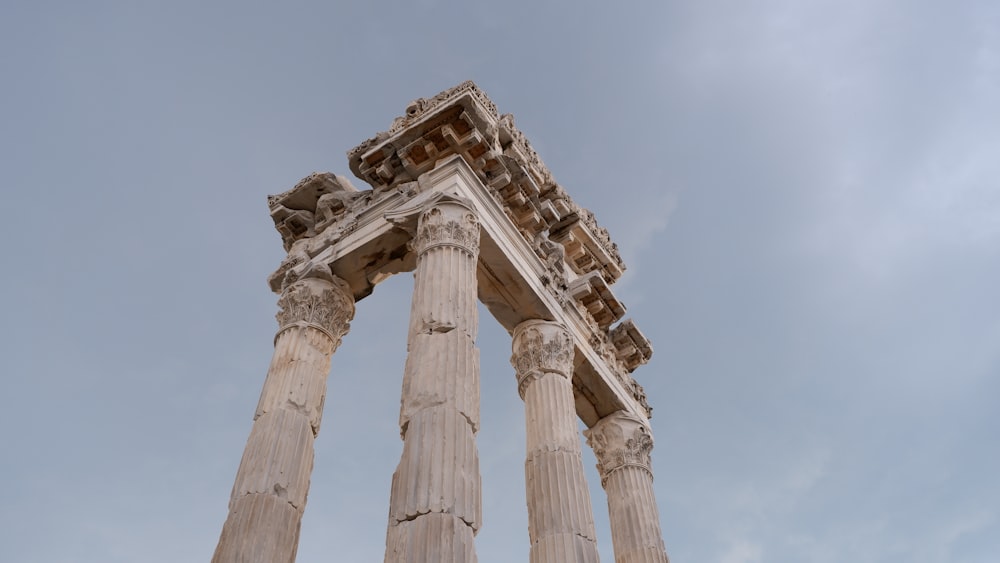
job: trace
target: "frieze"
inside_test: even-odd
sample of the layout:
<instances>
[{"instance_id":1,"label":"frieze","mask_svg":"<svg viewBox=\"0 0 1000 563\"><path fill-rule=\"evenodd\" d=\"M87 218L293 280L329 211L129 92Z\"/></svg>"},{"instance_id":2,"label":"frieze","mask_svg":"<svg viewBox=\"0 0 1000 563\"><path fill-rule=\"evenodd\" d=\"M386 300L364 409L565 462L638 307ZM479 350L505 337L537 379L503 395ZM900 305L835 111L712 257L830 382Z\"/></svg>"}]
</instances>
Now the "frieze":
<instances>
[{"instance_id":1,"label":"frieze","mask_svg":"<svg viewBox=\"0 0 1000 563\"><path fill-rule=\"evenodd\" d=\"M418 98L407 107L405 115L393 121L391 128L350 151L351 169L373 188L360 191L345 178L328 172L308 175L286 192L268 197L272 217L288 254L269 280L272 290L281 293L309 277L319 255L367 222L372 209L388 198L417 199L426 187L418 181L441 160L458 153L468 165L540 262L535 268L540 284L566 312L581 319L590 329L589 343L623 389L647 415L652 414L643 389L630 373L648 360L652 350L647 341L629 320L608 331L625 311L608 287L620 277L625 267L608 231L598 225L593 213L575 204L546 166L509 114L500 115L488 97L470 81L428 99ZM478 219L467 209L432 216L430 208L419 212L404 230L411 238L408 249L421 253L437 245L455 245L477 254L480 234Z\"/></svg>"},{"instance_id":2,"label":"frieze","mask_svg":"<svg viewBox=\"0 0 1000 563\"><path fill-rule=\"evenodd\" d=\"M592 213L574 203L554 179L551 173L509 114L499 115L493 102L473 83L468 81L428 99L421 98L409 103L403 116L394 120L389 130L366 141L348 152L352 172L372 185L376 191L394 188L401 183L415 180L421 174L432 169L436 162L452 154L461 155L496 199L527 242L534 245L538 235L566 223L567 218L578 221L587 234L588 244L574 248L572 266L581 275L600 268L610 284L618 278L625 267L618 250L606 230L598 225ZM569 243L570 238L553 239L558 243Z\"/></svg>"},{"instance_id":3,"label":"frieze","mask_svg":"<svg viewBox=\"0 0 1000 563\"><path fill-rule=\"evenodd\" d=\"M630 375L626 373L621 376L624 382L625 387L632 397L643 409L647 418L652 418L653 408L649 405L644 388Z\"/></svg>"},{"instance_id":4,"label":"frieze","mask_svg":"<svg viewBox=\"0 0 1000 563\"><path fill-rule=\"evenodd\" d=\"M550 240L545 234L541 234L536 237L534 247L545 266L545 271L539 279L556 297L563 307L569 300L569 284L567 276L565 258L565 250L563 246Z\"/></svg>"},{"instance_id":5,"label":"frieze","mask_svg":"<svg viewBox=\"0 0 1000 563\"><path fill-rule=\"evenodd\" d=\"M279 266L268 278L268 283L271 290L276 293L281 293L284 289L298 280L301 276L299 271L309 263L310 258L305 249L306 243L303 239L293 244Z\"/></svg>"},{"instance_id":6,"label":"frieze","mask_svg":"<svg viewBox=\"0 0 1000 563\"><path fill-rule=\"evenodd\" d=\"M589 344L601 357L606 365L611 369L616 378L629 394L643 410L647 418L651 418L653 410L649 403L643 387L632 376L628 365L619 355L612 341L611 334L596 327L596 323L591 323L592 330ZM578 303L582 313L587 313Z\"/></svg>"}]
</instances>

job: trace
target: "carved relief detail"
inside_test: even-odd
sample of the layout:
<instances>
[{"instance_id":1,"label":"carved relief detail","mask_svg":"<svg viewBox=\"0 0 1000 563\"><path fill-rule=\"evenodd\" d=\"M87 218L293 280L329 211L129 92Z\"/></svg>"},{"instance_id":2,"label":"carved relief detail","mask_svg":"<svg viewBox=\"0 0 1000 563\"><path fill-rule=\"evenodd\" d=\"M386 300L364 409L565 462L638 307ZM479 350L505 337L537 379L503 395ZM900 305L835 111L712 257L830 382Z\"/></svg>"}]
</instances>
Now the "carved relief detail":
<instances>
[{"instance_id":1,"label":"carved relief detail","mask_svg":"<svg viewBox=\"0 0 1000 563\"><path fill-rule=\"evenodd\" d=\"M511 144L515 149L518 159L525 163L534 174L540 185L550 188L554 183L553 176L538 154L524 135L515 125L513 115L508 113L500 116L498 125L501 131L511 138Z\"/></svg>"},{"instance_id":2,"label":"carved relief detail","mask_svg":"<svg viewBox=\"0 0 1000 563\"><path fill-rule=\"evenodd\" d=\"M611 330L609 334L610 340L615 349L617 359L621 361L627 371L632 372L638 367L647 363L651 358L653 351L651 344L634 323L631 319L626 319Z\"/></svg>"},{"instance_id":3,"label":"carved relief detail","mask_svg":"<svg viewBox=\"0 0 1000 563\"><path fill-rule=\"evenodd\" d=\"M475 213L464 205L453 203L436 205L422 212L420 216L416 235L413 240L413 247L419 254L437 246L458 246L475 255L479 252L480 228L478 219Z\"/></svg>"},{"instance_id":4,"label":"carved relief detail","mask_svg":"<svg viewBox=\"0 0 1000 563\"><path fill-rule=\"evenodd\" d=\"M598 224L595 216L590 210L576 205L579 216L583 222L597 238L602 247L606 250L618 266L624 271L625 267L618 248L617 244L611 240L609 232Z\"/></svg>"},{"instance_id":5,"label":"carved relief detail","mask_svg":"<svg viewBox=\"0 0 1000 563\"><path fill-rule=\"evenodd\" d=\"M589 343L592 348L600 354L605 363L613 372L616 378L630 395L645 412L647 418L651 418L653 409L649 404L643 387L633 377L630 372L632 371L619 355L611 339L611 334L596 327L596 323L592 323L592 331ZM580 313L586 313L585 308Z\"/></svg>"},{"instance_id":6,"label":"carved relief detail","mask_svg":"<svg viewBox=\"0 0 1000 563\"><path fill-rule=\"evenodd\" d=\"M651 460L651 452L653 448L653 439L646 422L625 411L618 411L602 419L589 430L583 431L588 443L592 448L598 461L597 467L604 487L608 478L614 471L628 466L639 467L652 475Z\"/></svg>"},{"instance_id":7,"label":"carved relief detail","mask_svg":"<svg viewBox=\"0 0 1000 563\"><path fill-rule=\"evenodd\" d=\"M355 310L354 300L347 282L330 275L332 281L312 277L299 280L286 287L278 301L279 311L276 316L279 326L279 333L290 327L306 325L318 328L326 332L336 343L349 329L349 323L353 318Z\"/></svg>"},{"instance_id":8,"label":"carved relief detail","mask_svg":"<svg viewBox=\"0 0 1000 563\"><path fill-rule=\"evenodd\" d=\"M285 250L289 252L296 242L314 237L330 227L353 217L354 212L366 204L370 198L370 193L358 191L346 177L327 172L325 173L314 173L302 179L292 189L280 194L268 196L268 204L275 227L281 235Z\"/></svg>"},{"instance_id":9,"label":"carved relief detail","mask_svg":"<svg viewBox=\"0 0 1000 563\"><path fill-rule=\"evenodd\" d=\"M578 401L593 403L587 415L627 407L600 420L584 435L597 456L602 485L620 468L637 467L651 474L652 436L647 422L651 412L643 389L630 373L649 359L653 349L630 320L611 328L625 311L609 289L625 269L617 247L591 212L577 205L560 185L509 114L500 115L492 101L471 80L431 97L415 99L388 129L348 152L352 172L373 187L361 192L344 177L329 173L312 173L284 193L267 197L269 208L287 255L269 279L272 290L279 293L278 333L310 347L330 354L347 332L356 308L350 284L332 274L334 269L352 281L360 298L384 277L413 268L414 254L427 262L441 258L470 267L468 279L474 281L481 234L480 219L461 196L467 188L422 184L424 175L458 154L479 179L470 189L484 189L500 209L485 205L483 221L497 240L511 245L487 246L487 270L498 251L507 255L515 269L495 278L498 307L506 325L526 316L553 316L573 326L572 335L563 323L541 320L524 321L514 329L511 358L522 399L532 382L552 373L566 378L572 385L551 377L534 389L530 398L550 411L547 390L565 391L567 413L574 403L567 389L573 388ZM437 323L430 333L450 346L461 331L440 338L456 325ZM572 379L579 359L602 381ZM400 210L398 200L414 199L399 224L389 218ZM422 188L443 195L447 201L420 197ZM451 417L459 429L470 418L462 412ZM407 267L382 267L404 255ZM553 310L546 292L553 296L563 310ZM368 244L381 236L393 244ZM447 276L450 268L434 269Z\"/></svg>"},{"instance_id":10,"label":"carved relief detail","mask_svg":"<svg viewBox=\"0 0 1000 563\"><path fill-rule=\"evenodd\" d=\"M430 99L424 98L419 98L410 102L407 106L404 115L395 119L388 132L391 135L403 129L431 110L440 106L445 102L463 93L468 92L475 96L492 114L496 115L497 109L493 102L471 81L466 81L454 87L439 93Z\"/></svg>"},{"instance_id":11,"label":"carved relief detail","mask_svg":"<svg viewBox=\"0 0 1000 563\"><path fill-rule=\"evenodd\" d=\"M296 281L300 278L299 271L306 266L310 259L305 250L305 241L298 241L292 244L286 256L279 265L279 266L268 278L268 284L272 291L276 293L281 293L283 289Z\"/></svg>"},{"instance_id":12,"label":"carved relief detail","mask_svg":"<svg viewBox=\"0 0 1000 563\"><path fill-rule=\"evenodd\" d=\"M570 300L567 291L569 287L566 270L565 255L565 250L562 245L550 240L544 232L535 238L535 247L540 257L545 263L545 273L541 276L540 280L559 301L561 306Z\"/></svg>"},{"instance_id":13,"label":"carved relief detail","mask_svg":"<svg viewBox=\"0 0 1000 563\"><path fill-rule=\"evenodd\" d=\"M415 179L433 167L437 161L453 154L461 155L500 204L508 217L528 243L538 252L544 252L537 238L540 233L562 231L551 239L567 247L566 261L579 275L601 269L609 284L619 278L625 268L618 250L605 229L598 225L592 213L574 203L563 188L556 183L552 174L509 114L499 115L495 105L472 81L466 81L429 99L420 98L410 103L402 116L395 119L389 129L362 143L348 153L353 173L373 185L375 191L386 190Z\"/></svg>"},{"instance_id":14,"label":"carved relief detail","mask_svg":"<svg viewBox=\"0 0 1000 563\"><path fill-rule=\"evenodd\" d=\"M523 322L515 329L512 342L512 354L510 361L515 369L518 382L519 392L523 398L527 386L536 379L547 373L555 373L571 379L573 369L574 347L572 339L565 327L561 323L539 320L531 320Z\"/></svg>"}]
</instances>

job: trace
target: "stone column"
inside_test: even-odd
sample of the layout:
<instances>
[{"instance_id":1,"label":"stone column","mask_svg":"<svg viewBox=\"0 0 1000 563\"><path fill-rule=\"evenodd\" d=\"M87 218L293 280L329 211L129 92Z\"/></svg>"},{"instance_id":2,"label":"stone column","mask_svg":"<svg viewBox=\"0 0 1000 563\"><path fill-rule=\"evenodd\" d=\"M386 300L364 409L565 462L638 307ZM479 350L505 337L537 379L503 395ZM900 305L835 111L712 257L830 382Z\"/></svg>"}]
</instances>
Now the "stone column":
<instances>
[{"instance_id":1,"label":"stone column","mask_svg":"<svg viewBox=\"0 0 1000 563\"><path fill-rule=\"evenodd\" d=\"M332 353L348 330L354 311L354 298L347 283L327 273L320 278L314 277L298 280L285 288L278 302L280 310L277 316L279 329L275 337L275 349L255 415L254 423L238 470L229 505L229 513L212 561L216 563L293 562L296 554L301 520L306 501L313 461L313 443L319 429Z\"/></svg>"},{"instance_id":2,"label":"stone column","mask_svg":"<svg viewBox=\"0 0 1000 563\"><path fill-rule=\"evenodd\" d=\"M653 439L647 421L625 411L618 411L605 417L584 433L597 458L602 485L607 493L611 530L616 563L669 563L662 536L654 493L650 454L653 446Z\"/></svg>"},{"instance_id":3,"label":"stone column","mask_svg":"<svg viewBox=\"0 0 1000 563\"><path fill-rule=\"evenodd\" d=\"M514 331L511 362L516 371L519 392L525 403L527 455L525 465L531 563L595 563L599 562L591 501L583 467L572 382L574 348L570 335L562 324L541 320L529 320L518 325Z\"/></svg>"},{"instance_id":4,"label":"stone column","mask_svg":"<svg viewBox=\"0 0 1000 563\"><path fill-rule=\"evenodd\" d=\"M473 539L481 524L481 482L475 436L479 427L479 353L475 343L478 325L477 298L477 269L480 229L476 214L467 204L443 199L420 213L413 245L417 259L401 404L400 429L405 446L392 482L385 562L399 563L468 563L476 561Z\"/></svg>"}]
</instances>

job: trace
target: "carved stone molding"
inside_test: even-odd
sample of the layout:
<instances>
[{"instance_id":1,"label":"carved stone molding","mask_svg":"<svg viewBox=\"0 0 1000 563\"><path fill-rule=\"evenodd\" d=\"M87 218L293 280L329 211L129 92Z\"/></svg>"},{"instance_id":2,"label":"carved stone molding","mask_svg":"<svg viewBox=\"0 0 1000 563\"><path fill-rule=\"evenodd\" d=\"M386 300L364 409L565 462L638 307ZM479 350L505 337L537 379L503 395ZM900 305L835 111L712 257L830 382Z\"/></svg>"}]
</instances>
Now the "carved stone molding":
<instances>
[{"instance_id":1,"label":"carved stone molding","mask_svg":"<svg viewBox=\"0 0 1000 563\"><path fill-rule=\"evenodd\" d=\"M388 129L348 152L349 167L371 189L358 190L345 177L330 173L312 173L287 191L267 198L270 213L287 255L268 282L280 297L275 352L255 418L255 425L233 494L245 497L227 521L216 560L239 560L225 546L279 545L283 553L244 553L257 560L293 560L312 466L312 440L319 429L331 357L353 318L356 303L390 275L414 271L414 290L400 413L403 453L392 482L386 561L421 560L464 562L475 560L473 538L482 520L478 447L480 382L477 297L513 336L511 359L525 408L526 450L525 474L532 562L598 561L590 500L583 469L577 420L593 427L584 433L598 460L598 469L607 494L616 561L666 563L652 486L650 408L631 372L648 361L653 348L631 321L619 322L626 310L610 290L625 269L618 248L592 214L572 201L509 114L500 114L491 100L471 81L429 98L414 99Z\"/></svg>"},{"instance_id":2,"label":"carved stone molding","mask_svg":"<svg viewBox=\"0 0 1000 563\"><path fill-rule=\"evenodd\" d=\"M652 476L651 461L651 453L653 446L653 439L647 423L634 415L625 411L619 411L605 417L584 433L598 460L597 468L601 477L602 487L606 484L608 477L615 471L624 467L632 466L641 468Z\"/></svg>"},{"instance_id":3,"label":"carved stone molding","mask_svg":"<svg viewBox=\"0 0 1000 563\"><path fill-rule=\"evenodd\" d=\"M497 113L495 105L472 81L466 81L454 87L439 93L430 99L419 98L409 103L404 115L395 119L390 127L389 134L395 133L405 128L425 114L428 110L437 106L447 100L451 99L464 92L468 92L477 97L478 101L491 110L493 114Z\"/></svg>"},{"instance_id":4,"label":"carved stone molding","mask_svg":"<svg viewBox=\"0 0 1000 563\"><path fill-rule=\"evenodd\" d=\"M605 229L599 226L591 213L573 202L564 189L556 183L551 173L509 114L500 115L494 103L473 82L464 82L429 99L421 98L410 103L402 116L393 121L390 129L360 144L348 153L351 169L356 176L371 184L376 191L398 188L401 184L415 180L449 155L458 154L467 162L525 239L539 252L536 238L547 231L554 233L552 240L566 246L566 262L579 275L600 269L610 284L620 277L625 268L618 250Z\"/></svg>"},{"instance_id":5,"label":"carved stone molding","mask_svg":"<svg viewBox=\"0 0 1000 563\"><path fill-rule=\"evenodd\" d=\"M349 323L353 318L355 310L354 300L348 284L342 280L331 275L329 279L310 277L298 280L286 287L278 301L280 311L275 315L279 325L279 334L288 328L295 326L310 326L324 331L336 344L349 329Z\"/></svg>"},{"instance_id":6,"label":"carved stone molding","mask_svg":"<svg viewBox=\"0 0 1000 563\"><path fill-rule=\"evenodd\" d=\"M632 372L638 367L647 363L651 358L653 351L651 344L634 323L631 319L627 319L610 331L609 335L616 352L616 355L628 372Z\"/></svg>"},{"instance_id":7,"label":"carved stone molding","mask_svg":"<svg viewBox=\"0 0 1000 563\"><path fill-rule=\"evenodd\" d=\"M268 204L275 227L281 235L285 250L289 251L294 243L300 240L313 237L349 215L351 210L357 207L357 201L365 196L346 177L328 173L314 173L301 180L291 189L280 194L268 196Z\"/></svg>"},{"instance_id":8,"label":"carved stone molding","mask_svg":"<svg viewBox=\"0 0 1000 563\"><path fill-rule=\"evenodd\" d=\"M513 334L511 363L516 370L519 392L523 398L527 386L536 379L547 373L556 373L568 379L572 377L574 350L572 339L564 326L556 322L540 320L529 320L518 325Z\"/></svg>"},{"instance_id":9,"label":"carved stone molding","mask_svg":"<svg viewBox=\"0 0 1000 563\"><path fill-rule=\"evenodd\" d=\"M621 356L611 339L619 328L617 327L611 331L600 330L591 323L592 332L588 343L601 357L625 389L645 412L647 418L651 418L653 410L649 404L643 387L634 378L631 374L632 370ZM587 313L582 305L576 302L582 314ZM629 321L625 321L630 324L626 326L635 326ZM653 353L650 346L649 354Z\"/></svg>"},{"instance_id":10,"label":"carved stone molding","mask_svg":"<svg viewBox=\"0 0 1000 563\"><path fill-rule=\"evenodd\" d=\"M571 296L581 304L583 309L593 320L599 331L606 332L609 326L621 318L625 312L625 306L615 297L600 272L594 271L579 277L570 284L568 290Z\"/></svg>"},{"instance_id":11,"label":"carved stone molding","mask_svg":"<svg viewBox=\"0 0 1000 563\"><path fill-rule=\"evenodd\" d=\"M479 249L480 229L479 221L474 211L467 206L455 201L442 201L422 212L420 216L416 235L413 240L413 247L419 255L432 248L440 246L457 246L473 254L477 254Z\"/></svg>"}]
</instances>

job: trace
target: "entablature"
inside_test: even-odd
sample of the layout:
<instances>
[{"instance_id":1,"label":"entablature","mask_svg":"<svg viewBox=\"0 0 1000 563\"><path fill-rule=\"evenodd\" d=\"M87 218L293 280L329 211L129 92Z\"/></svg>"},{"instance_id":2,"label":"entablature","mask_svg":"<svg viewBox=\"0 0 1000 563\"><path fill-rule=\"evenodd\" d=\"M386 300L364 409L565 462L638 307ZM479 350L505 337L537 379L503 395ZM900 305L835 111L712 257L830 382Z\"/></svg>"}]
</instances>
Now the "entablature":
<instances>
[{"instance_id":1,"label":"entablature","mask_svg":"<svg viewBox=\"0 0 1000 563\"><path fill-rule=\"evenodd\" d=\"M609 287L625 270L616 247L591 213L575 204L553 178L509 115L499 116L493 103L472 83L464 83L429 100L416 100L390 129L349 152L351 171L372 185L372 189L358 190L346 178L330 173L311 174L289 191L269 198L269 207L288 254L269 282L276 293L319 265L347 282L356 300L367 296L379 282L393 274L415 269L416 260L411 246L414 210L446 196L465 200L479 214L482 227L479 258L479 298L509 332L526 319L542 319L563 322L573 335L576 353L573 383L577 393L577 412L588 426L612 412L623 409L648 417L651 411L642 388L630 373L649 359L653 349L630 320L614 326L626 312Z\"/></svg>"},{"instance_id":2,"label":"entablature","mask_svg":"<svg viewBox=\"0 0 1000 563\"><path fill-rule=\"evenodd\" d=\"M581 274L600 269L610 284L618 279L625 269L620 253L605 229L599 226L591 213L575 203L554 179L551 173L521 131L516 128L512 114L498 114L495 104L473 83L468 81L428 99L417 99L408 106L404 116L396 119L388 131L379 134L348 152L351 171L372 186L376 191L389 189L413 180L435 167L438 161L455 154L461 155L480 180L500 203L525 240L533 246L540 234L566 231L557 241L566 246L571 268Z\"/></svg>"},{"instance_id":3,"label":"entablature","mask_svg":"<svg viewBox=\"0 0 1000 563\"><path fill-rule=\"evenodd\" d=\"M653 350L650 342L639 330L631 319L626 319L611 330L610 335L618 358L630 373L638 367L647 363L651 358Z\"/></svg>"},{"instance_id":4,"label":"entablature","mask_svg":"<svg viewBox=\"0 0 1000 563\"><path fill-rule=\"evenodd\" d=\"M568 292L583 308L599 328L606 330L623 316L625 312L625 307L613 294L601 274L595 271L574 280L568 287Z\"/></svg>"}]
</instances>

